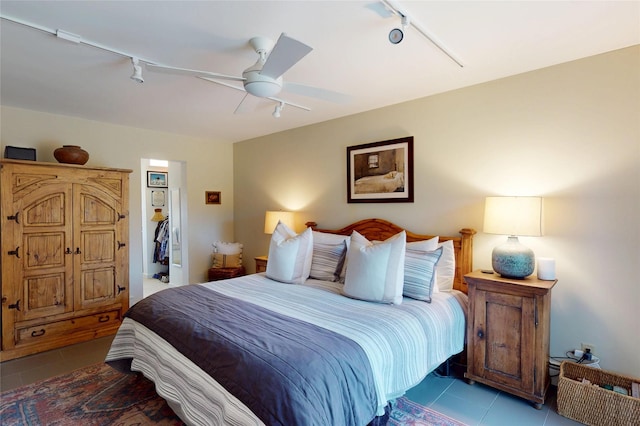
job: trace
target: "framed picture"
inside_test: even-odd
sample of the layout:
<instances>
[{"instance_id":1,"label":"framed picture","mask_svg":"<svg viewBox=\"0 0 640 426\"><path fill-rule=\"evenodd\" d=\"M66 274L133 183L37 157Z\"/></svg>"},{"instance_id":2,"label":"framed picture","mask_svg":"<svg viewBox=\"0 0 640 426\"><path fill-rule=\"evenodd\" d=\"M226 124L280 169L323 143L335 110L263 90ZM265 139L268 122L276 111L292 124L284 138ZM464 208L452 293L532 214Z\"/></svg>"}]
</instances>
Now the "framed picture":
<instances>
[{"instance_id":1,"label":"framed picture","mask_svg":"<svg viewBox=\"0 0 640 426\"><path fill-rule=\"evenodd\" d=\"M221 204L221 192L219 191L205 191L205 203L208 204Z\"/></svg>"},{"instance_id":2,"label":"framed picture","mask_svg":"<svg viewBox=\"0 0 640 426\"><path fill-rule=\"evenodd\" d=\"M168 184L168 172L147 171L147 187L163 188L167 188Z\"/></svg>"},{"instance_id":3,"label":"framed picture","mask_svg":"<svg viewBox=\"0 0 640 426\"><path fill-rule=\"evenodd\" d=\"M347 147L347 185L348 203L397 202L414 202L413 169L413 136L403 138Z\"/></svg>"},{"instance_id":4,"label":"framed picture","mask_svg":"<svg viewBox=\"0 0 640 426\"><path fill-rule=\"evenodd\" d=\"M165 206L165 192L163 191L151 191L152 206L156 207Z\"/></svg>"}]
</instances>

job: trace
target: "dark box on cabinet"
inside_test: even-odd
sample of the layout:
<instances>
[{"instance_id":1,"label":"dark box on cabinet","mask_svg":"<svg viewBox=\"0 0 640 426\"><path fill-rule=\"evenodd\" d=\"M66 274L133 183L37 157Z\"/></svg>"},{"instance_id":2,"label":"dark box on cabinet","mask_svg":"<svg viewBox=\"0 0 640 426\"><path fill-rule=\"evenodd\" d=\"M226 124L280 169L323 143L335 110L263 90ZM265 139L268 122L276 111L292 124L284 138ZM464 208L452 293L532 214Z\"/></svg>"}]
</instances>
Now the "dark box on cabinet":
<instances>
[{"instance_id":1,"label":"dark box on cabinet","mask_svg":"<svg viewBox=\"0 0 640 426\"><path fill-rule=\"evenodd\" d=\"M29 160L36 161L36 148L27 148L10 146L6 146L5 149L4 157L8 159Z\"/></svg>"}]
</instances>

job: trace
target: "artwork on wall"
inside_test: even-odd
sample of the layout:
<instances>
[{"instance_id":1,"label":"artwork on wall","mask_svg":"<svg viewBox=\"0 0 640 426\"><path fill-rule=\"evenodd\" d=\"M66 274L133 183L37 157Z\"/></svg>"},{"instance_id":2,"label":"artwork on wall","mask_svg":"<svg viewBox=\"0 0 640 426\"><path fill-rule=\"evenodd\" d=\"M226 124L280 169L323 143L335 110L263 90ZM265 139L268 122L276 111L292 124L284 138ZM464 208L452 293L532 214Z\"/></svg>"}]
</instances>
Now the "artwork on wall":
<instances>
[{"instance_id":1,"label":"artwork on wall","mask_svg":"<svg viewBox=\"0 0 640 426\"><path fill-rule=\"evenodd\" d=\"M413 136L402 138L347 147L347 185L348 203L395 202L414 202L413 169Z\"/></svg>"},{"instance_id":2,"label":"artwork on wall","mask_svg":"<svg viewBox=\"0 0 640 426\"><path fill-rule=\"evenodd\" d=\"M163 188L167 188L168 184L168 172L147 171L147 187Z\"/></svg>"},{"instance_id":3,"label":"artwork on wall","mask_svg":"<svg viewBox=\"0 0 640 426\"><path fill-rule=\"evenodd\" d=\"M205 203L208 204L221 204L221 192L219 191L205 191Z\"/></svg>"},{"instance_id":4,"label":"artwork on wall","mask_svg":"<svg viewBox=\"0 0 640 426\"><path fill-rule=\"evenodd\" d=\"M157 206L165 206L165 192L163 191L151 191L151 194L152 206L156 207Z\"/></svg>"}]
</instances>

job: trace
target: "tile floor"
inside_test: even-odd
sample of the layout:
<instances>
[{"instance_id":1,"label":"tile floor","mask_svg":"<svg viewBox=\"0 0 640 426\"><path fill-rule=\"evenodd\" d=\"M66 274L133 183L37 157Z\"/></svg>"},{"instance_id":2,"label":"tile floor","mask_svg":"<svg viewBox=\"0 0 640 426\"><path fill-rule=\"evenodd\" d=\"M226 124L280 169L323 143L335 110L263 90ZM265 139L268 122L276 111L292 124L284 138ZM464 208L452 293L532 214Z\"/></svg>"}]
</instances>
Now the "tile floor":
<instances>
[{"instance_id":1,"label":"tile floor","mask_svg":"<svg viewBox=\"0 0 640 426\"><path fill-rule=\"evenodd\" d=\"M164 283L157 279L149 278L143 278L143 297L146 297L158 291L165 289L169 287L169 283Z\"/></svg>"},{"instance_id":2,"label":"tile floor","mask_svg":"<svg viewBox=\"0 0 640 426\"><path fill-rule=\"evenodd\" d=\"M555 387L551 388L546 403L541 410L536 410L526 401L478 383L470 385L459 378L443 377L431 374L419 384L407 392L406 396L414 402L430 407L468 425L523 426L531 425L536 426L574 425L580 424L557 414L556 408ZM67 372L102 361L106 355L113 337L109 336L91 341L18 359L0 363L0 390L4 391ZM145 280L144 292L145 297L168 286L158 280Z\"/></svg>"}]
</instances>

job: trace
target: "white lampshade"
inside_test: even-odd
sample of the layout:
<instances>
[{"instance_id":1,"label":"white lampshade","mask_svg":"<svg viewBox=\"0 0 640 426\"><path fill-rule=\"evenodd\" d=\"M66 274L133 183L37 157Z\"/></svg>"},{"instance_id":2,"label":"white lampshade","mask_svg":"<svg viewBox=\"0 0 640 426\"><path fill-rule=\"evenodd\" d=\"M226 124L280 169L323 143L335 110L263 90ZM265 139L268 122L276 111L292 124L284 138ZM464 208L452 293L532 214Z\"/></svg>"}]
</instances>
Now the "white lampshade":
<instances>
[{"instance_id":1,"label":"white lampshade","mask_svg":"<svg viewBox=\"0 0 640 426\"><path fill-rule=\"evenodd\" d=\"M272 234L279 221L283 223L293 230L294 228L294 213L285 211L266 211L265 217L264 234Z\"/></svg>"},{"instance_id":2,"label":"white lampshade","mask_svg":"<svg viewBox=\"0 0 640 426\"><path fill-rule=\"evenodd\" d=\"M542 199L538 197L487 197L485 203L485 213L483 229L485 233L509 235L507 242L495 247L492 252L492 266L495 271L504 277L521 279L527 277L533 272L535 264L535 256L532 250L519 243L518 236L541 236L542 216Z\"/></svg>"},{"instance_id":3,"label":"white lampshade","mask_svg":"<svg viewBox=\"0 0 640 426\"><path fill-rule=\"evenodd\" d=\"M519 236L541 236L542 212L542 197L486 197L485 204L485 211L483 231L486 233Z\"/></svg>"}]
</instances>

